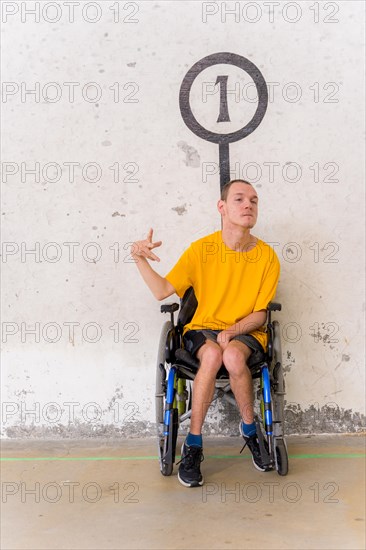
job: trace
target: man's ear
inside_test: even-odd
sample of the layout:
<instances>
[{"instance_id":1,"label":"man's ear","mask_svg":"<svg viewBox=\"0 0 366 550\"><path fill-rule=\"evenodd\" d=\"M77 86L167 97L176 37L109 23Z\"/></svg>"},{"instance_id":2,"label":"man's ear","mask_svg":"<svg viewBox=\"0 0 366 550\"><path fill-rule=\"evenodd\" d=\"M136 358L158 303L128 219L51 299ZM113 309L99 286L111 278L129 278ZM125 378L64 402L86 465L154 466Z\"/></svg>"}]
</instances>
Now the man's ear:
<instances>
[{"instance_id":1,"label":"man's ear","mask_svg":"<svg viewBox=\"0 0 366 550\"><path fill-rule=\"evenodd\" d=\"M223 215L223 211L225 202L221 199L220 199L217 204L217 208L220 214Z\"/></svg>"}]
</instances>

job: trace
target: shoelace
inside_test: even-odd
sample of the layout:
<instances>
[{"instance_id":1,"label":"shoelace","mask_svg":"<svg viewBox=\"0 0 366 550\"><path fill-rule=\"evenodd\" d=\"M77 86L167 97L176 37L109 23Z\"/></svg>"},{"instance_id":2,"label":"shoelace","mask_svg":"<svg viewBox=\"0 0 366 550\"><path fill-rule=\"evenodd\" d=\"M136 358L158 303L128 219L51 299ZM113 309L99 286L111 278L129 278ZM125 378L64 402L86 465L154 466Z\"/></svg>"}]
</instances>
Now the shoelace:
<instances>
[{"instance_id":1,"label":"shoelace","mask_svg":"<svg viewBox=\"0 0 366 550\"><path fill-rule=\"evenodd\" d=\"M248 444L251 439L253 438L253 442L255 437L256 436L250 436L246 438L245 437L245 442L241 450L240 449L240 454L241 454L245 447L248 445L251 451L253 454L253 450L254 450L254 454L258 455L257 449L254 449L252 450L251 446L249 445Z\"/></svg>"},{"instance_id":2,"label":"shoelace","mask_svg":"<svg viewBox=\"0 0 366 550\"><path fill-rule=\"evenodd\" d=\"M197 466L204 460L204 456L201 448L199 447L193 448L195 447L191 447L189 451L185 454L177 464L178 465L184 460L188 469L192 469L192 466Z\"/></svg>"}]
</instances>

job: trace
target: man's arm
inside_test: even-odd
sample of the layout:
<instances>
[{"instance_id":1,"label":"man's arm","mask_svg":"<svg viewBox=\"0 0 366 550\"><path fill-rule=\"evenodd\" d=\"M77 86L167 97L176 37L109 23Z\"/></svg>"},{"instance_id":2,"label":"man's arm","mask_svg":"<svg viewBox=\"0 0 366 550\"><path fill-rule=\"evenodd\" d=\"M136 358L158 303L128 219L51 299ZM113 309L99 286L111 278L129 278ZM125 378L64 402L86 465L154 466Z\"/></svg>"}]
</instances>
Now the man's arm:
<instances>
[{"instance_id":1,"label":"man's arm","mask_svg":"<svg viewBox=\"0 0 366 550\"><path fill-rule=\"evenodd\" d=\"M131 255L135 261L138 269L145 282L157 300L162 300L175 293L174 287L170 284L168 280L158 274L151 266L147 260L148 258L154 261L161 261L152 251L152 249L161 246L162 242L158 241L154 243L152 241L153 229L150 229L147 238L144 240L134 242L131 247Z\"/></svg>"}]
</instances>

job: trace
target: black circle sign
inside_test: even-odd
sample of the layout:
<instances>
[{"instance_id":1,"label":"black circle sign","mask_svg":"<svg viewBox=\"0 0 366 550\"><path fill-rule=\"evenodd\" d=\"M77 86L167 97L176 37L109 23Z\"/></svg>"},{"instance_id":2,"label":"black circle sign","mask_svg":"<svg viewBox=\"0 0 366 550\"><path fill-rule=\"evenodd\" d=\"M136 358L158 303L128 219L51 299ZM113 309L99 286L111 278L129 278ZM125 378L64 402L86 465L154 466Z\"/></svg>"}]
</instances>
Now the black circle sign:
<instances>
[{"instance_id":1,"label":"black circle sign","mask_svg":"<svg viewBox=\"0 0 366 550\"><path fill-rule=\"evenodd\" d=\"M184 77L181 85L179 97L179 104L182 117L188 128L194 133L203 139L222 145L237 141L246 137L252 133L260 124L265 114L268 103L268 92L265 80L259 69L249 60L239 55L227 52L219 52L203 58L194 64ZM196 78L203 70L217 64L230 64L238 67L248 73L255 83L258 95L258 105L255 113L249 123L237 131L225 134L221 134L210 131L204 128L195 118L191 109L189 99L190 93L193 83Z\"/></svg>"}]
</instances>

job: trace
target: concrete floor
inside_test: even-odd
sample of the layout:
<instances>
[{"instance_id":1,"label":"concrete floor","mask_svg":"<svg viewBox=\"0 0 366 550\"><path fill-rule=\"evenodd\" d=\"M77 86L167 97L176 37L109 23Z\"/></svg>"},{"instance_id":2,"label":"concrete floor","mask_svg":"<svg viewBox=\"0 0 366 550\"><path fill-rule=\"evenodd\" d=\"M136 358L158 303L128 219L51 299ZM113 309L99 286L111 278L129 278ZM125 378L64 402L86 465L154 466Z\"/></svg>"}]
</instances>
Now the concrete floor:
<instances>
[{"instance_id":1,"label":"concrete floor","mask_svg":"<svg viewBox=\"0 0 366 550\"><path fill-rule=\"evenodd\" d=\"M261 473L254 469L247 450L240 456L241 438L204 438L205 459L201 466L206 482L202 488L186 489L178 482L175 469L172 477L163 477L159 471L154 440L149 439L112 442L104 440L23 441L7 440L2 442L1 483L2 491L1 516L1 546L2 550L105 549L276 549L357 550L365 548L365 438L359 435L340 435L336 436L294 436L287 439L290 458L290 472L285 478L275 472Z\"/></svg>"}]
</instances>

